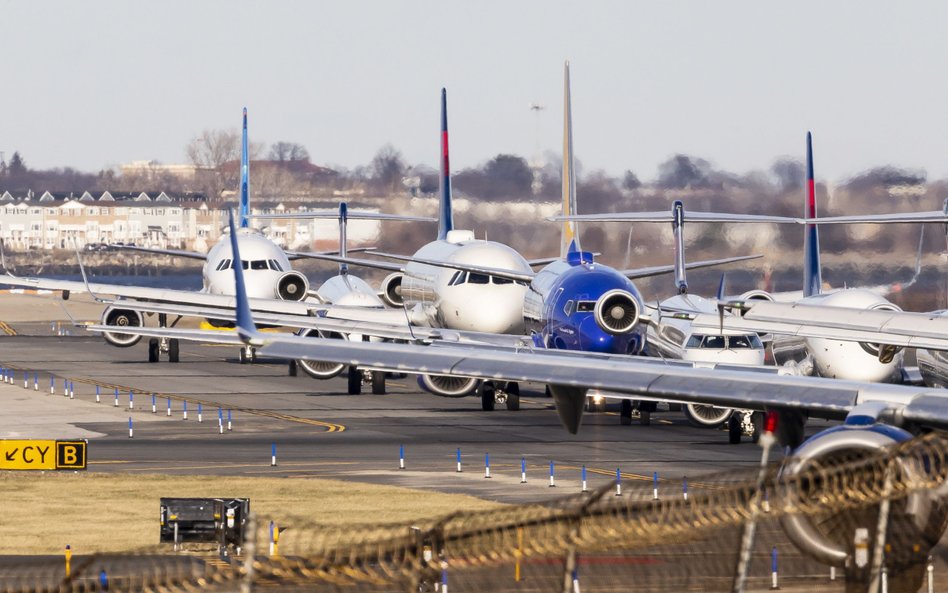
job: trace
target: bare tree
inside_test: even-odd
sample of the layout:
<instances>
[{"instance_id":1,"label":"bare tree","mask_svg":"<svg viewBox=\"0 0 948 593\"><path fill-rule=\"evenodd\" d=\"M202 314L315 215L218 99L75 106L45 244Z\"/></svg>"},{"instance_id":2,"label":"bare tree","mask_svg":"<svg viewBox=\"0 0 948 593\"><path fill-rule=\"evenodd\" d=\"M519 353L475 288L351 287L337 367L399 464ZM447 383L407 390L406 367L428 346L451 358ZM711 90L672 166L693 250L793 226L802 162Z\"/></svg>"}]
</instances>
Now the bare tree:
<instances>
[{"instance_id":1,"label":"bare tree","mask_svg":"<svg viewBox=\"0 0 948 593\"><path fill-rule=\"evenodd\" d=\"M302 144L281 141L276 143L271 146L268 157L271 160L278 161L281 163L289 161L291 162L300 161L309 162L310 156L306 148Z\"/></svg>"},{"instance_id":2,"label":"bare tree","mask_svg":"<svg viewBox=\"0 0 948 593\"><path fill-rule=\"evenodd\" d=\"M372 161L370 168L374 180L380 188L390 191L397 191L401 182L401 179L407 168L401 153L390 144L386 144L378 151Z\"/></svg>"}]
</instances>

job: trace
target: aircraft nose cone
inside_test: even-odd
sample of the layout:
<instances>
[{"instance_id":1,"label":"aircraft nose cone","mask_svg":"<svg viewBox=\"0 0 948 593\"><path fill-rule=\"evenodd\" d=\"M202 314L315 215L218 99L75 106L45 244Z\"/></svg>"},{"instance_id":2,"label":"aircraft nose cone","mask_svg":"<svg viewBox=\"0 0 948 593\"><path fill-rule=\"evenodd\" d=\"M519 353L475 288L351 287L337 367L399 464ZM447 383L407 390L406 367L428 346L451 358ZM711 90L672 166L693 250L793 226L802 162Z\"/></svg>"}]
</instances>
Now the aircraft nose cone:
<instances>
[{"instance_id":1,"label":"aircraft nose cone","mask_svg":"<svg viewBox=\"0 0 948 593\"><path fill-rule=\"evenodd\" d=\"M605 353L612 353L616 337L607 333L601 329L592 315L588 315L580 324L578 329L580 345L582 350L587 351Z\"/></svg>"}]
</instances>

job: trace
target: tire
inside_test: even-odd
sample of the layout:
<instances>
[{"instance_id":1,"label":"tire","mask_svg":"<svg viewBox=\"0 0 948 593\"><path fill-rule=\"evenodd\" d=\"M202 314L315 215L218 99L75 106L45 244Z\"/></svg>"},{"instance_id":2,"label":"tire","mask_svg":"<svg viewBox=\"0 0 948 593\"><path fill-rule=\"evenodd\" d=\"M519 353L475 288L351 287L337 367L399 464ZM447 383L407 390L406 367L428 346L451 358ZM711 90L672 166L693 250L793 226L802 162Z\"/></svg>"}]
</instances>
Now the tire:
<instances>
[{"instance_id":1,"label":"tire","mask_svg":"<svg viewBox=\"0 0 948 593\"><path fill-rule=\"evenodd\" d=\"M248 360L246 354L246 349L242 347L239 351L239 363L243 365L248 363Z\"/></svg>"},{"instance_id":2,"label":"tire","mask_svg":"<svg viewBox=\"0 0 948 593\"><path fill-rule=\"evenodd\" d=\"M729 444L739 444L741 441L742 431L741 422L738 414L733 414L728 420L728 428Z\"/></svg>"},{"instance_id":3,"label":"tire","mask_svg":"<svg viewBox=\"0 0 948 593\"><path fill-rule=\"evenodd\" d=\"M493 382L489 381L482 381L478 387L477 391L480 396L483 411L493 411L495 408L495 390Z\"/></svg>"},{"instance_id":4,"label":"tire","mask_svg":"<svg viewBox=\"0 0 948 593\"><path fill-rule=\"evenodd\" d=\"M179 356L180 352L179 347L179 339L170 339L168 346L168 356L169 362L174 363L179 363Z\"/></svg>"},{"instance_id":5,"label":"tire","mask_svg":"<svg viewBox=\"0 0 948 593\"><path fill-rule=\"evenodd\" d=\"M148 363L156 363L159 361L160 351L160 344L158 338L151 338L148 343Z\"/></svg>"},{"instance_id":6,"label":"tire","mask_svg":"<svg viewBox=\"0 0 948 593\"><path fill-rule=\"evenodd\" d=\"M288 364L288 374L290 377L294 377L298 376L298 366L296 360L290 360Z\"/></svg>"},{"instance_id":7,"label":"tire","mask_svg":"<svg viewBox=\"0 0 948 593\"><path fill-rule=\"evenodd\" d=\"M625 426L632 425L632 404L631 400L623 399L620 406L620 424Z\"/></svg>"},{"instance_id":8,"label":"tire","mask_svg":"<svg viewBox=\"0 0 948 593\"><path fill-rule=\"evenodd\" d=\"M386 373L383 371L372 371L372 393L375 395L384 395L386 392Z\"/></svg>"},{"instance_id":9,"label":"tire","mask_svg":"<svg viewBox=\"0 0 948 593\"><path fill-rule=\"evenodd\" d=\"M505 389L507 395L506 402L506 407L508 411L520 411L520 397L519 384L516 382L509 382Z\"/></svg>"},{"instance_id":10,"label":"tire","mask_svg":"<svg viewBox=\"0 0 948 593\"><path fill-rule=\"evenodd\" d=\"M360 395L362 391L362 373L356 366L349 366L347 374L348 376L348 395Z\"/></svg>"},{"instance_id":11,"label":"tire","mask_svg":"<svg viewBox=\"0 0 948 593\"><path fill-rule=\"evenodd\" d=\"M256 351L257 353L256 348L251 348L250 353L250 362L254 364L257 360Z\"/></svg>"},{"instance_id":12,"label":"tire","mask_svg":"<svg viewBox=\"0 0 948 593\"><path fill-rule=\"evenodd\" d=\"M639 409L640 417L640 424L643 426L649 426L651 421L651 410L647 409Z\"/></svg>"}]
</instances>

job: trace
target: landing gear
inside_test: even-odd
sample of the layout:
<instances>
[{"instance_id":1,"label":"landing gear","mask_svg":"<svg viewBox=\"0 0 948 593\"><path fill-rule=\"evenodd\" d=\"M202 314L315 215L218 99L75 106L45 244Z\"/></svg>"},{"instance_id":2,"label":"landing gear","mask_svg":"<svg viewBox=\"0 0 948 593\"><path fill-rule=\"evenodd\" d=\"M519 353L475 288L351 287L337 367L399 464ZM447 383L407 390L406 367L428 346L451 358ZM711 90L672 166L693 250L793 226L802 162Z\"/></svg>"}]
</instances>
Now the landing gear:
<instances>
[{"instance_id":1,"label":"landing gear","mask_svg":"<svg viewBox=\"0 0 948 593\"><path fill-rule=\"evenodd\" d=\"M169 362L174 363L179 363L179 340L173 338L168 340L168 356Z\"/></svg>"},{"instance_id":2,"label":"landing gear","mask_svg":"<svg viewBox=\"0 0 948 593\"><path fill-rule=\"evenodd\" d=\"M159 361L160 349L160 342L158 338L150 338L148 344L148 363L156 363Z\"/></svg>"},{"instance_id":3,"label":"landing gear","mask_svg":"<svg viewBox=\"0 0 948 593\"><path fill-rule=\"evenodd\" d=\"M491 411L495 410L496 392L492 381L482 381L478 387L477 392L481 399L482 410L487 411Z\"/></svg>"},{"instance_id":4,"label":"landing gear","mask_svg":"<svg viewBox=\"0 0 948 593\"><path fill-rule=\"evenodd\" d=\"M622 399L620 407L620 424L625 426L632 425L632 416L633 408L632 401L627 399Z\"/></svg>"},{"instance_id":5,"label":"landing gear","mask_svg":"<svg viewBox=\"0 0 948 593\"><path fill-rule=\"evenodd\" d=\"M520 407L520 399L519 384L516 382L508 382L505 387L506 397L506 407L508 411L519 411Z\"/></svg>"},{"instance_id":6,"label":"landing gear","mask_svg":"<svg viewBox=\"0 0 948 593\"><path fill-rule=\"evenodd\" d=\"M727 423L728 427L729 443L732 444L740 444L743 431L741 419L742 415L740 414L732 414Z\"/></svg>"},{"instance_id":7,"label":"landing gear","mask_svg":"<svg viewBox=\"0 0 948 593\"><path fill-rule=\"evenodd\" d=\"M751 439L753 443L757 444L763 431L765 414L761 412L753 412L751 417L752 429Z\"/></svg>"},{"instance_id":8,"label":"landing gear","mask_svg":"<svg viewBox=\"0 0 948 593\"><path fill-rule=\"evenodd\" d=\"M288 374L290 377L294 377L298 376L298 366L297 361L294 359L289 361L288 366Z\"/></svg>"},{"instance_id":9,"label":"landing gear","mask_svg":"<svg viewBox=\"0 0 948 593\"><path fill-rule=\"evenodd\" d=\"M349 366L347 371L348 385L348 395L360 395L362 391L362 382L363 376L361 371L355 366Z\"/></svg>"},{"instance_id":10,"label":"landing gear","mask_svg":"<svg viewBox=\"0 0 948 593\"><path fill-rule=\"evenodd\" d=\"M642 426L649 426L651 419L651 410L645 409L639 409L639 421Z\"/></svg>"},{"instance_id":11,"label":"landing gear","mask_svg":"<svg viewBox=\"0 0 948 593\"><path fill-rule=\"evenodd\" d=\"M372 393L375 395L384 395L386 392L386 373L383 371L371 371Z\"/></svg>"},{"instance_id":12,"label":"landing gear","mask_svg":"<svg viewBox=\"0 0 948 593\"><path fill-rule=\"evenodd\" d=\"M240 364L248 364L252 363L256 361L256 348L248 345L239 350L239 360Z\"/></svg>"}]
</instances>

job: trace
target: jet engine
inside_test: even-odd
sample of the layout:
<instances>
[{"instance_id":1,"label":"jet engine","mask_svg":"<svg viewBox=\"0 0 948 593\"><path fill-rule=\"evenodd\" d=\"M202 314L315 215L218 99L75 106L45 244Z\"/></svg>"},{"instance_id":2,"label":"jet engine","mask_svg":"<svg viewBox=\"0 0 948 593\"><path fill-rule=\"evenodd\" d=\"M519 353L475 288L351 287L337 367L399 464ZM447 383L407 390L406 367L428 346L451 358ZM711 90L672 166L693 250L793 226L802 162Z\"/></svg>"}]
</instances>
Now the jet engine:
<instances>
[{"instance_id":1,"label":"jet engine","mask_svg":"<svg viewBox=\"0 0 948 593\"><path fill-rule=\"evenodd\" d=\"M141 313L133 310L120 309L110 305L103 313L102 320L102 324L111 326L122 327L139 327L143 325L143 319ZM141 336L129 334L124 334L116 332L104 332L103 335L106 341L111 344L118 347L130 347L136 344L141 340Z\"/></svg>"},{"instance_id":2,"label":"jet engine","mask_svg":"<svg viewBox=\"0 0 948 593\"><path fill-rule=\"evenodd\" d=\"M316 379L323 380L330 379L339 375L347 366L342 364L310 360L299 359L296 364L308 375ZM304 329L299 331L297 335L308 337L320 337L338 339L345 339L343 335L333 332L325 333L315 329Z\"/></svg>"},{"instance_id":3,"label":"jet engine","mask_svg":"<svg viewBox=\"0 0 948 593\"><path fill-rule=\"evenodd\" d=\"M618 289L606 292L597 300L594 310L594 318L601 329L608 333L615 335L631 332L637 325L639 321L639 306L634 296L627 291Z\"/></svg>"},{"instance_id":4,"label":"jet engine","mask_svg":"<svg viewBox=\"0 0 948 593\"><path fill-rule=\"evenodd\" d=\"M859 342L860 347L869 354L877 357L881 363L886 364L890 363L896 355L903 349L901 346L889 345L885 345L877 343L869 343ZM902 311L902 309L896 305L887 302L871 306L869 310L894 311L892 312Z\"/></svg>"},{"instance_id":5,"label":"jet engine","mask_svg":"<svg viewBox=\"0 0 948 593\"><path fill-rule=\"evenodd\" d=\"M398 308L402 307L404 300L402 294L402 283L403 275L400 273L392 273L382 280L380 286L381 298L386 305L390 307Z\"/></svg>"},{"instance_id":6,"label":"jet engine","mask_svg":"<svg viewBox=\"0 0 948 593\"><path fill-rule=\"evenodd\" d=\"M435 395L442 397L460 398L469 395L477 388L478 380L473 378L438 375L418 375L418 383L421 388Z\"/></svg>"},{"instance_id":7,"label":"jet engine","mask_svg":"<svg viewBox=\"0 0 948 593\"><path fill-rule=\"evenodd\" d=\"M698 404L688 404L683 407L683 412L689 422L694 426L702 428L716 428L722 426L730 417L734 410L727 408L721 408L708 405Z\"/></svg>"},{"instance_id":8,"label":"jet engine","mask_svg":"<svg viewBox=\"0 0 948 593\"><path fill-rule=\"evenodd\" d=\"M301 273L294 271L289 271L282 275L278 280L276 293L279 298L286 301L301 301L306 298L307 293L309 286L308 280Z\"/></svg>"},{"instance_id":9,"label":"jet engine","mask_svg":"<svg viewBox=\"0 0 948 593\"><path fill-rule=\"evenodd\" d=\"M744 293L739 296L737 300L746 301L763 300L771 302L776 301L769 292L763 290L755 289Z\"/></svg>"},{"instance_id":10,"label":"jet engine","mask_svg":"<svg viewBox=\"0 0 948 593\"><path fill-rule=\"evenodd\" d=\"M791 486L785 490L790 505L820 506L827 499L840 499L841 480L821 478L820 468L830 469L844 463L856 461L884 448L911 438L909 433L899 428L884 424L856 425L847 424L823 431L806 441L782 470L783 482ZM780 518L783 528L790 540L802 551L819 561L834 566L856 565L868 571L864 557L860 563L855 542L857 530L869 534L869 542L874 542L880 511L880 506L860 507L857 503L858 493L854 492L842 507L817 514L789 514ZM887 543L891 543L891 552L886 552L886 562L890 572L901 571L923 559L945 531L948 507L936 491L919 489L906 496L895 497L890 501ZM916 459L906 459L892 463L890 476L894 483L924 478L924 472L944 471L934 460L921 463ZM804 474L812 477L794 482L793 478ZM875 478L881 483L888 478L881 475Z\"/></svg>"}]
</instances>

